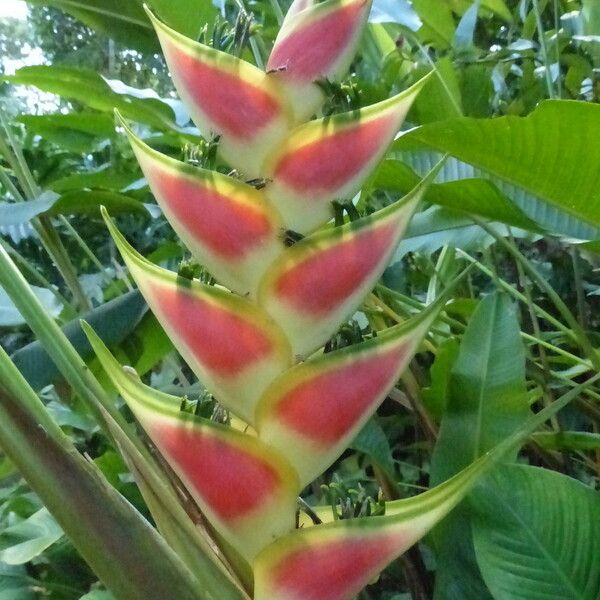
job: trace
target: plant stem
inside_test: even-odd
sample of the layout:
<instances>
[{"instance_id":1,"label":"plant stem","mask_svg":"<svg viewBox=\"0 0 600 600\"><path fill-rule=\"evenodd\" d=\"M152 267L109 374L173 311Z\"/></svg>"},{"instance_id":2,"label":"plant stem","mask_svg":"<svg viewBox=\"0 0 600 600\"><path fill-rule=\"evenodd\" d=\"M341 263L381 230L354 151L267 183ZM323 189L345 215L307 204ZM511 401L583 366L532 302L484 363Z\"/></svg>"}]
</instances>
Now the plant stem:
<instances>
[{"instance_id":1,"label":"plant stem","mask_svg":"<svg viewBox=\"0 0 600 600\"><path fill-rule=\"evenodd\" d=\"M71 292L76 302L82 310L91 310L91 305L80 284L75 270L67 252L51 222L50 217L42 215L32 220L32 224L42 243ZM40 190L26 162L20 147L13 135L7 122L3 111L0 109L0 123L8 141L0 134L0 152L10 165L22 188L30 198L37 198L40 194ZM3 176L2 180L4 184L8 184L7 188L17 201L23 201L24 197L18 191L3 170Z\"/></svg>"},{"instance_id":2,"label":"plant stem","mask_svg":"<svg viewBox=\"0 0 600 600\"><path fill-rule=\"evenodd\" d=\"M544 64L544 68L548 94L551 99L556 97L552 80L552 76L550 70L549 57L545 37L545 33L541 17L541 13L539 7L538 0L533 0L533 10L535 15L541 52Z\"/></svg>"},{"instance_id":3,"label":"plant stem","mask_svg":"<svg viewBox=\"0 0 600 600\"><path fill-rule=\"evenodd\" d=\"M600 373L600 356L596 350L592 345L587 335L579 323L561 297L547 281L535 268L531 263L511 242L500 235L478 218L473 217L476 222L499 242L523 267L525 271L531 279L540 289L546 293L563 318L573 333L576 340L592 362L596 370Z\"/></svg>"}]
</instances>

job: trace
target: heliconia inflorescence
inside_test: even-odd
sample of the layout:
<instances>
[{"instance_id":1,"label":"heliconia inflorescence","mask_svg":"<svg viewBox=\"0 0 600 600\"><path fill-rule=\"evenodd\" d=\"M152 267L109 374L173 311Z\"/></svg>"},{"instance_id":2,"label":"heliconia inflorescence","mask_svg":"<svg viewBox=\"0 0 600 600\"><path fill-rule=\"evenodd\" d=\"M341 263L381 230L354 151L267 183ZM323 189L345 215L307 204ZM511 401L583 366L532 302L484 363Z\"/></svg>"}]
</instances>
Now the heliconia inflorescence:
<instances>
[{"instance_id":1,"label":"heliconia inflorescence","mask_svg":"<svg viewBox=\"0 0 600 600\"><path fill-rule=\"evenodd\" d=\"M150 14L177 88L201 133L218 135L220 157L248 180L260 178L267 182L261 190L233 177L187 165L151 149L121 121L148 182L167 219L193 255L222 285L212 286L180 277L147 261L130 246L104 212L108 226L130 272L153 311L192 370L223 406L250 426L252 433L238 431L180 410L181 399L153 390L120 366L89 327L84 328L103 366L136 418L216 531L254 570L256 600L344 600L352 597L391 561L421 537L460 500L477 471L465 472L456 480L395 508L391 503L385 516L351 519L296 530L296 503L302 489L337 459L392 388L418 348L444 301L437 301L423 313L360 344L327 353L314 354L357 309L384 270L433 174L404 198L371 215L343 225L322 227L333 217L332 200L348 201L358 192L392 142L424 81L383 102L352 112L306 122L325 100L319 80L339 80L348 69L370 9L370 0L294 0L276 40L265 72L246 62L182 36ZM290 246L283 235L288 231L306 235Z\"/></svg>"}]
</instances>

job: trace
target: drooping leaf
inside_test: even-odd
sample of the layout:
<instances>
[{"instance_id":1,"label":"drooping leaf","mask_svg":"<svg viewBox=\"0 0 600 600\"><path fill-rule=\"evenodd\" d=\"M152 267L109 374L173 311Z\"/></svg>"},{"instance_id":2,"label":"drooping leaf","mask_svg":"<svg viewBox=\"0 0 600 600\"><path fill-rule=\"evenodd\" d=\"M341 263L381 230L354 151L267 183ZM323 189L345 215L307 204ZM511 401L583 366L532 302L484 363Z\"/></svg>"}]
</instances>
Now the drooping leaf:
<instances>
[{"instance_id":1,"label":"drooping leaf","mask_svg":"<svg viewBox=\"0 0 600 600\"><path fill-rule=\"evenodd\" d=\"M473 509L473 533L478 563L485 581L495 600L553 600L557 598L570 598L582 600L594 600L600 596L600 495L580 482L559 473L525 465L508 465L494 470L474 492L471 502Z\"/></svg>"},{"instance_id":2,"label":"drooping leaf","mask_svg":"<svg viewBox=\"0 0 600 600\"><path fill-rule=\"evenodd\" d=\"M590 224L562 209L549 204L541 198L469 164L449 156L440 172L431 200L442 205L487 217L518 227L534 231L544 230L580 240L597 239L600 235L600 228ZM423 175L440 160L443 154L422 149L402 151L401 156L403 162L418 175ZM401 184L398 180L404 177L410 182L410 170L405 166L406 175L400 175L400 168L394 168L393 177L399 185L410 185L410 183ZM386 177L384 181L391 182L391 177ZM387 170L384 165L383 174Z\"/></svg>"},{"instance_id":3,"label":"drooping leaf","mask_svg":"<svg viewBox=\"0 0 600 600\"><path fill-rule=\"evenodd\" d=\"M15 74L10 76L2 76L2 80L11 82L16 85L29 85L45 91L57 94L65 98L76 100L94 109L110 113L116 108L127 118L163 129L177 129L174 112L169 105L155 98L140 98L129 95L114 92L109 85L98 73L88 69L54 65L25 66L17 70Z\"/></svg>"},{"instance_id":4,"label":"drooping leaf","mask_svg":"<svg viewBox=\"0 0 600 600\"><path fill-rule=\"evenodd\" d=\"M267 185L265 193L282 214L286 227L304 234L327 222L332 216L331 200L346 200L353 197L387 149L398 130L410 106L427 80L422 79L407 90L389 99L354 112L341 114L307 123L296 128L267 160L265 175L273 181Z\"/></svg>"},{"instance_id":5,"label":"drooping leaf","mask_svg":"<svg viewBox=\"0 0 600 600\"><path fill-rule=\"evenodd\" d=\"M451 166L447 160L436 180L427 191L424 197L425 200L454 210L505 223L511 226L537 231L542 224L531 219L490 182L475 178L469 173L450 173ZM403 160L387 160L382 163L375 176L373 186L377 189L381 188L394 192L406 193L418 181L418 177L428 172L424 165L426 159L423 155L421 161L418 156L402 154Z\"/></svg>"},{"instance_id":6,"label":"drooping leaf","mask_svg":"<svg viewBox=\"0 0 600 600\"><path fill-rule=\"evenodd\" d=\"M87 153L100 149L104 143L115 135L113 122L109 115L89 112L78 113L41 115L22 115L18 119L28 130L57 145L62 148L76 152Z\"/></svg>"},{"instance_id":7,"label":"drooping leaf","mask_svg":"<svg viewBox=\"0 0 600 600\"><path fill-rule=\"evenodd\" d=\"M84 319L92 325L106 345L118 344L131 333L147 310L147 306L139 291L134 290L104 304L83 315ZM39 341L35 341L15 351L11 358L30 385L37 391L54 382L60 376L59 371L45 349ZM69 341L85 360L94 354L82 330L78 320L74 320L63 327L63 331Z\"/></svg>"},{"instance_id":8,"label":"drooping leaf","mask_svg":"<svg viewBox=\"0 0 600 600\"><path fill-rule=\"evenodd\" d=\"M143 11L142 4L139 0L28 0L29 4L41 6L50 6L63 10L92 28L101 31L130 48L134 48L143 52L155 53L159 50L159 46L150 24Z\"/></svg>"}]
</instances>

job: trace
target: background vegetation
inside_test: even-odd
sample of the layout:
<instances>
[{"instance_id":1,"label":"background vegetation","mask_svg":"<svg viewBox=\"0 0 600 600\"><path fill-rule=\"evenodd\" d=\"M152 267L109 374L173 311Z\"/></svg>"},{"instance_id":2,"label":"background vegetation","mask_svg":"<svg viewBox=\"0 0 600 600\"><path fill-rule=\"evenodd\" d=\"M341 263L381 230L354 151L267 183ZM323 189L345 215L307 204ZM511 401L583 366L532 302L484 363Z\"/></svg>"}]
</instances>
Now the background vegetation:
<instances>
[{"instance_id":1,"label":"background vegetation","mask_svg":"<svg viewBox=\"0 0 600 600\"><path fill-rule=\"evenodd\" d=\"M445 152L450 155L373 296L328 345L332 348L351 344L402 319L428 301L465 265L475 265L408 371L348 452L302 495L309 504L332 504L342 517L375 510L380 499L412 495L451 476L507 436L529 415L600 370L600 256L600 2L589 0L376 0L370 25L350 74L333 92L325 113L363 106L387 97L433 69L436 73L410 113L407 126L422 126L399 138L355 206L339 207L351 219L385 205L410 189ZM34 0L25 21L5 16L0 22L0 143L0 241L97 377L105 382L76 324L84 314L123 362L134 366L156 388L187 397L203 415L227 419L184 364L128 279L98 213L105 204L136 248L156 262L211 280L200 265L194 264L158 210L126 141L114 128L113 108L138 124L138 133L160 150L194 164L227 169L215 157L213 141L200 138L174 93L154 36L138 2ZM600 480L600 389L592 382L546 430L536 433L516 462L498 469L435 532L396 563L363 593L365 599L597 598L600 593L600 509L596 490ZM8 458L0 458L0 600L110 598ZM0 288L0 342L76 447L98 466L117 490L147 515L133 477L78 395L64 380L7 295ZM179 0L164 5L173 27L262 66L286 7L277 0L207 2Z\"/></svg>"}]
</instances>

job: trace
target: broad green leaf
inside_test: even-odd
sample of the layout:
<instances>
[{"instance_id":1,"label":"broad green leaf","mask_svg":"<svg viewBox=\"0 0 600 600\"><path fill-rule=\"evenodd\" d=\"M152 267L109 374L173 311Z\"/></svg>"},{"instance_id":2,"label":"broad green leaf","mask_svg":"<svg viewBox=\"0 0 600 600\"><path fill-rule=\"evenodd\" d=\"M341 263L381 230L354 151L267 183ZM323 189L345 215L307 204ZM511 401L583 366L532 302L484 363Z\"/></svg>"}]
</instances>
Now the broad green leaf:
<instances>
[{"instance_id":1,"label":"broad green leaf","mask_svg":"<svg viewBox=\"0 0 600 600\"><path fill-rule=\"evenodd\" d=\"M600 158L600 139L596 134L600 121L600 106L591 103L572 101L545 101L527 117L504 117L493 119L460 118L423 126L412 131L396 142L395 148L400 151L405 143L419 142L442 152L448 152L460 160L485 170L490 174L539 198L550 206L561 210L589 225L600 227L600 171L596 168Z\"/></svg>"},{"instance_id":2,"label":"broad green leaf","mask_svg":"<svg viewBox=\"0 0 600 600\"><path fill-rule=\"evenodd\" d=\"M144 52L153 53L159 51L159 45L148 19L143 9L143 0L27 0L31 5L51 6L65 11L92 28L103 32L112 38L122 43L125 47L138 49ZM148 0L147 4L157 11L163 20L173 28L190 37L196 38L204 24L212 25L218 13L211 0Z\"/></svg>"},{"instance_id":3,"label":"broad green leaf","mask_svg":"<svg viewBox=\"0 0 600 600\"><path fill-rule=\"evenodd\" d=\"M25 321L20 313L12 301L0 286L0 328L5 327L12 327L25 325ZM58 317L63 307L51 290L35 286L31 286L33 291L49 314L55 318Z\"/></svg>"},{"instance_id":4,"label":"broad green leaf","mask_svg":"<svg viewBox=\"0 0 600 600\"><path fill-rule=\"evenodd\" d=\"M470 173L464 172L465 178L462 173L452 172L453 163L445 163L437 179L425 193L424 200L454 210L505 223L512 226L539 232L538 225L508 199L493 183L477 178ZM430 160L427 153L402 153L402 160L387 160L382 163L372 184L376 188L404 194L420 179L418 174ZM470 170L470 166L464 165Z\"/></svg>"},{"instance_id":5,"label":"broad green leaf","mask_svg":"<svg viewBox=\"0 0 600 600\"><path fill-rule=\"evenodd\" d=\"M428 411L438 423L441 419L447 406L450 394L450 387L452 368L456 360L459 348L459 344L457 338L451 337L443 342L438 346L438 350L430 370L431 383L429 387L423 389L423 401Z\"/></svg>"},{"instance_id":6,"label":"broad green leaf","mask_svg":"<svg viewBox=\"0 0 600 600\"><path fill-rule=\"evenodd\" d=\"M128 47L153 54L159 50L159 46L150 24L143 10L141 1L137 0L27 0L29 4L39 6L49 6L63 10L81 21L93 29L101 31Z\"/></svg>"},{"instance_id":7,"label":"broad green leaf","mask_svg":"<svg viewBox=\"0 0 600 600\"><path fill-rule=\"evenodd\" d=\"M430 200L442 205L504 222L510 225L538 232L542 230L582 240L595 239L600 238L600 228L589 224L562 209L550 205L541 198L469 164L449 156L445 162L437 178L438 186ZM418 174L424 174L444 156L438 152L406 150L400 154L401 160Z\"/></svg>"},{"instance_id":8,"label":"broad green leaf","mask_svg":"<svg viewBox=\"0 0 600 600\"><path fill-rule=\"evenodd\" d=\"M133 170L121 171L109 165L105 165L97 170L87 170L62 177L46 184L51 190L59 194L71 191L86 189L100 189L122 191L141 177L141 173Z\"/></svg>"},{"instance_id":9,"label":"broad green leaf","mask_svg":"<svg viewBox=\"0 0 600 600\"><path fill-rule=\"evenodd\" d=\"M38 115L21 115L17 120L24 124L28 131L38 135L62 148L75 152L86 153L100 149L102 144L115 135L114 123L112 118L107 114L101 114L88 112L81 113Z\"/></svg>"},{"instance_id":10,"label":"broad green leaf","mask_svg":"<svg viewBox=\"0 0 600 600\"><path fill-rule=\"evenodd\" d=\"M63 531L46 508L42 508L28 518L3 530L0 534L0 561L13 565L25 564L39 555L63 536Z\"/></svg>"},{"instance_id":11,"label":"broad green leaf","mask_svg":"<svg viewBox=\"0 0 600 600\"><path fill-rule=\"evenodd\" d=\"M573 431L561 431L557 432L540 432L536 433L532 436L532 440L541 447L547 450L551 450L572 451L576 450L583 451L596 450L600 449L600 434L596 433Z\"/></svg>"},{"instance_id":12,"label":"broad green leaf","mask_svg":"<svg viewBox=\"0 0 600 600\"><path fill-rule=\"evenodd\" d=\"M138 291L134 290L104 304L83 316L107 345L118 344L129 335L147 310L147 305ZM40 342L36 341L21 348L12 355L12 359L30 385L37 390L54 382L59 376L59 371ZM91 357L93 353L88 341L81 328L78 320L74 320L63 327L63 331L70 342L84 359Z\"/></svg>"},{"instance_id":13,"label":"broad green leaf","mask_svg":"<svg viewBox=\"0 0 600 600\"><path fill-rule=\"evenodd\" d=\"M435 68L432 75L425 85L421 94L417 97L409 115L410 119L422 124L458 117L462 116L462 101L459 76L452 62L447 56L435 62ZM419 76L427 73L428 69L422 68L417 70L415 74Z\"/></svg>"},{"instance_id":14,"label":"broad green leaf","mask_svg":"<svg viewBox=\"0 0 600 600\"><path fill-rule=\"evenodd\" d=\"M89 107L100 111L112 113L116 107L126 118L164 129L177 129L174 112L169 105L155 98L140 98L127 94L121 94L114 92L106 81L97 73L87 69L54 65L24 66L11 76L3 76L2 79L16 85L30 85L47 92L55 93L65 98L78 101Z\"/></svg>"},{"instance_id":15,"label":"broad green leaf","mask_svg":"<svg viewBox=\"0 0 600 600\"><path fill-rule=\"evenodd\" d=\"M452 370L448 403L441 425L439 437L432 456L431 479L433 483L444 481L509 436L527 419L529 412L525 391L525 349L520 337L520 329L515 310L507 296L496 293L483 299L473 315L462 340L458 356ZM436 575L435 598L441 600L467 598L475 600L487 597L479 576L472 549L469 512L462 504L434 533L438 542L438 569Z\"/></svg>"},{"instance_id":16,"label":"broad green leaf","mask_svg":"<svg viewBox=\"0 0 600 600\"><path fill-rule=\"evenodd\" d=\"M462 340L458 357L452 370L449 404L441 424L440 435L432 459L432 481L437 482L445 480L505 438L527 418L529 411L525 390L525 348L520 337L520 328L515 309L508 297L500 293L494 293L484 298L473 315Z\"/></svg>"},{"instance_id":17,"label":"broad green leaf","mask_svg":"<svg viewBox=\"0 0 600 600\"><path fill-rule=\"evenodd\" d=\"M595 600L600 597L600 494L577 481L559 473L525 465L506 465L492 472L473 493L470 500L473 507L473 534L477 558L483 577L495 600L554 600L560 598L578 600Z\"/></svg>"},{"instance_id":18,"label":"broad green leaf","mask_svg":"<svg viewBox=\"0 0 600 600\"><path fill-rule=\"evenodd\" d=\"M444 49L449 48L454 34L455 26L454 18L450 9L446 3L439 0L412 0L412 4L424 24L418 32L419 37L424 43L432 42L440 49Z\"/></svg>"}]
</instances>

